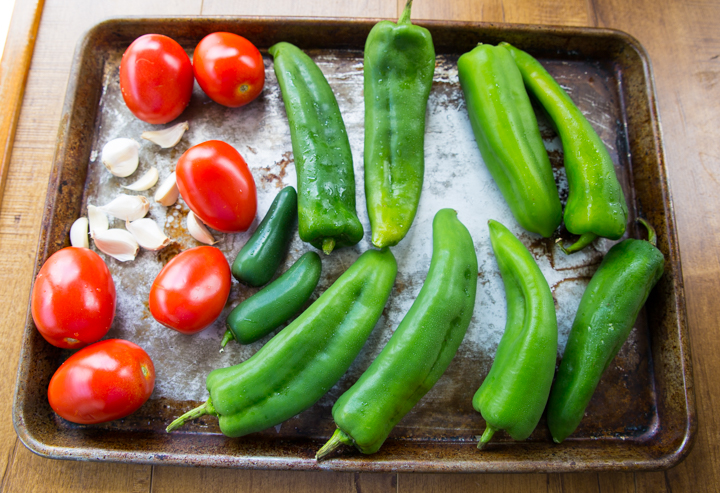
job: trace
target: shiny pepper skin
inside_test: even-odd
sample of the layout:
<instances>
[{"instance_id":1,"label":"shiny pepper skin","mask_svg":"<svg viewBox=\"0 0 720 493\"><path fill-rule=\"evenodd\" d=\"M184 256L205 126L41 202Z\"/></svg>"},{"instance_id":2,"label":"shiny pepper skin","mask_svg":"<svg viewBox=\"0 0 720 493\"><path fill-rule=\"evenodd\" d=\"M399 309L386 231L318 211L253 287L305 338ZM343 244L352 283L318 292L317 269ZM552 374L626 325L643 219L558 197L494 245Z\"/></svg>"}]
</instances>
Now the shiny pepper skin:
<instances>
[{"instance_id":1,"label":"shiny pepper skin","mask_svg":"<svg viewBox=\"0 0 720 493\"><path fill-rule=\"evenodd\" d=\"M473 312L477 287L477 259L473 241L466 227L458 220L456 211L442 208L436 215L433 222L433 253L428 274L422 288L413 304L394 332L386 346L356 383L340 397L333 407L333 416L338 428L332 438L315 456L321 459L342 443L352 445L365 454L375 453L382 445L393 428L435 384L448 367L467 331Z\"/></svg>"},{"instance_id":2,"label":"shiny pepper skin","mask_svg":"<svg viewBox=\"0 0 720 493\"><path fill-rule=\"evenodd\" d=\"M577 428L603 374L628 337L641 308L664 271L664 255L655 247L655 231L645 222L641 220L649 230L649 240L627 239L613 246L606 255L585 290L575 317L564 353L548 402L548 424L554 441L560 443Z\"/></svg>"},{"instance_id":3,"label":"shiny pepper skin","mask_svg":"<svg viewBox=\"0 0 720 493\"><path fill-rule=\"evenodd\" d=\"M458 74L467 105L471 125L484 162L518 223L525 229L549 238L561 223L562 209L550 162L542 140L536 118L520 74L510 53L503 47L480 44L471 51L461 56L458 61Z\"/></svg>"},{"instance_id":4,"label":"shiny pepper skin","mask_svg":"<svg viewBox=\"0 0 720 493\"><path fill-rule=\"evenodd\" d=\"M507 318L505 332L500 342L490 371L473 398L473 407L481 413L486 422L486 428L478 445L482 449L488 442L496 430L503 429L515 440L523 440L530 436L540 419L548 399L555 369L558 333L554 301L548 284L530 252L503 224L490 220L489 224L491 241L505 287L507 302Z\"/></svg>"},{"instance_id":5,"label":"shiny pepper skin","mask_svg":"<svg viewBox=\"0 0 720 493\"><path fill-rule=\"evenodd\" d=\"M564 214L565 225L568 231L581 237L577 242L564 249L568 254L582 249L599 236L615 240L619 239L625 232L628 215L628 211L623 191L616 174L613 162L606 147L591 125L566 92L534 57L506 43L499 44L509 51L516 63L527 89L537 100L548 114L562 141L565 168L568 180L569 194Z\"/></svg>"},{"instance_id":6,"label":"shiny pepper skin","mask_svg":"<svg viewBox=\"0 0 720 493\"><path fill-rule=\"evenodd\" d=\"M426 107L431 88L435 64L435 53L431 35L427 29L410 23L411 0L407 4L397 24L390 21L381 21L374 26L367 38L364 54L364 88L365 120L364 153L365 190L374 246L381 248L398 244L405 236L413 223L422 190L424 171L424 143Z\"/></svg>"}]
</instances>

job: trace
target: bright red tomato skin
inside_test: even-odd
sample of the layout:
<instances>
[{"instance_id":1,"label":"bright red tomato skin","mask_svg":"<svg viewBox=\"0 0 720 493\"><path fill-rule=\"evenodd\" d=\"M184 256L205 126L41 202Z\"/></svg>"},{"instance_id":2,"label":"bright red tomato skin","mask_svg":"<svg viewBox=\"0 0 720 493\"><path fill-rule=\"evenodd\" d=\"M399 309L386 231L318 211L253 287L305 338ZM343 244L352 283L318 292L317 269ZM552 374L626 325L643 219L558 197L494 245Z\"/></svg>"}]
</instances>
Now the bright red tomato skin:
<instances>
[{"instance_id":1,"label":"bright red tomato skin","mask_svg":"<svg viewBox=\"0 0 720 493\"><path fill-rule=\"evenodd\" d=\"M58 251L47 260L40 270L34 284L31 296L31 313L37 329L48 342L56 347L77 349L97 341L107 333L113 321L116 308L116 292L113 280L109 270L100 256L91 250L84 248L68 247Z\"/></svg>"},{"instance_id":2,"label":"bright red tomato skin","mask_svg":"<svg viewBox=\"0 0 720 493\"><path fill-rule=\"evenodd\" d=\"M152 124L160 124L170 122L179 116L189 103L192 93L194 78L191 62L184 50L177 42L167 36L156 34L147 34L136 39L123 54L120 69L120 86L124 101L130 110L137 118Z\"/></svg>"},{"instance_id":3,"label":"bright red tomato skin","mask_svg":"<svg viewBox=\"0 0 720 493\"><path fill-rule=\"evenodd\" d=\"M244 231L251 225L256 215L257 197L255 181L245 161L236 149L224 142L213 140L196 145L187 150L180 158L176 167L176 178L179 191L187 205L205 224L221 232L232 233Z\"/></svg>"},{"instance_id":4,"label":"bright red tomato skin","mask_svg":"<svg viewBox=\"0 0 720 493\"><path fill-rule=\"evenodd\" d=\"M204 329L214 322L222 311L229 295L231 286L231 273L229 265L222 252L218 248L207 246L200 246L182 252L169 261L155 279L151 287L149 298L150 312L159 323L185 334L194 334Z\"/></svg>"},{"instance_id":5,"label":"bright red tomato skin","mask_svg":"<svg viewBox=\"0 0 720 493\"><path fill-rule=\"evenodd\" d=\"M198 83L204 92L215 102L230 107L240 107L254 100L262 91L265 79L265 70L262 56L257 48L245 38L235 34L224 32L217 32L208 35L200 41L195 50L193 57L193 70Z\"/></svg>"},{"instance_id":6,"label":"bright red tomato skin","mask_svg":"<svg viewBox=\"0 0 720 493\"><path fill-rule=\"evenodd\" d=\"M144 350L132 342L116 339L109 339L94 344L82 349L71 356L60 366L51 379L48 390L48 400L53 410L64 419L78 424L95 424L123 418L136 411L148 400L154 388L155 376L154 366L150 358Z\"/></svg>"}]
</instances>

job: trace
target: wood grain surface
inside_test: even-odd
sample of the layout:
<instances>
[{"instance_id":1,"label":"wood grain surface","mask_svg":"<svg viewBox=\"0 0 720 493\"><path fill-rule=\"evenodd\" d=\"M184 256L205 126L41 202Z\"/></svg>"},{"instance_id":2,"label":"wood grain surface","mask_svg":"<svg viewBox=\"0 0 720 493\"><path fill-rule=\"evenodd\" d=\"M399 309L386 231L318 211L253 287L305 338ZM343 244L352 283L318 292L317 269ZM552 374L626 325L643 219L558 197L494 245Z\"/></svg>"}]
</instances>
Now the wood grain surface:
<instances>
[{"instance_id":1,"label":"wood grain surface","mask_svg":"<svg viewBox=\"0 0 720 493\"><path fill-rule=\"evenodd\" d=\"M7 180L0 210L0 298L4 312L0 325L3 348L0 354L0 460L1 491L117 491L148 492L223 491L364 492L445 492L458 491L515 492L519 491L582 492L701 492L720 491L720 419L714 410L720 409L720 306L716 299L720 286L720 0L682 0L449 0L443 1L415 0L414 19L460 20L605 27L623 30L637 38L648 52L653 63L667 163L679 232L692 349L699 428L694 448L685 462L665 472L504 475L374 474L248 471L55 461L34 456L17 440L10 418L22 326L26 313L44 199L73 51L83 32L106 17L134 15L241 15L371 17L394 18L401 10L405 0L395 3L379 0L345 2L338 0L268 0L261 2L246 0L125 0L118 2L83 0L45 0L42 16L17 125L2 123L0 137L14 134L13 145L0 148L0 163L7 163ZM8 48L27 46L31 35L27 3L12 18ZM3 115L21 100L17 84L2 84ZM21 63L13 65L13 76L20 84L25 77Z\"/></svg>"}]
</instances>

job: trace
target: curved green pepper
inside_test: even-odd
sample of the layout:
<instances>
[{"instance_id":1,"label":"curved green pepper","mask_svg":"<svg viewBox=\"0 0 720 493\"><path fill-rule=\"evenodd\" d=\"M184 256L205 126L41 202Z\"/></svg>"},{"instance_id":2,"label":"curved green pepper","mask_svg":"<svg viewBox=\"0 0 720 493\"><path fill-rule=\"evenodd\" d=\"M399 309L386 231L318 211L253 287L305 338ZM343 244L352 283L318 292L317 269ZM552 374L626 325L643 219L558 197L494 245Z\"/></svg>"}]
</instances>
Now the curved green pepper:
<instances>
[{"instance_id":1,"label":"curved green pepper","mask_svg":"<svg viewBox=\"0 0 720 493\"><path fill-rule=\"evenodd\" d=\"M357 356L380 317L392 289L397 271L396 259L389 250L382 251L370 250L362 254L354 264L303 313L246 361L232 367L215 370L208 375L207 384L210 397L205 403L183 415L168 426L167 431L172 431L189 420L207 414L218 416L221 432L230 437L238 437L274 426L296 415L314 404L340 379Z\"/></svg>"},{"instance_id":2,"label":"curved green pepper","mask_svg":"<svg viewBox=\"0 0 720 493\"><path fill-rule=\"evenodd\" d=\"M300 310L310 297L318 283L321 273L321 260L316 252L305 252L288 270L269 285L241 303L232 310L226 320L227 330L221 344L222 348L233 338L242 344L249 344L261 338L274 330Z\"/></svg>"},{"instance_id":3,"label":"curved green pepper","mask_svg":"<svg viewBox=\"0 0 720 493\"><path fill-rule=\"evenodd\" d=\"M362 239L363 228L356 214L355 182L351 149L337 101L326 79L312 59L295 46L284 41L271 46L268 51L274 58L274 68L281 90L289 122L293 151L297 173L299 229L300 238L328 254L335 248L354 245Z\"/></svg>"},{"instance_id":4,"label":"curved green pepper","mask_svg":"<svg viewBox=\"0 0 720 493\"><path fill-rule=\"evenodd\" d=\"M583 417L587 406L603 374L628 337L635 321L650 292L664 272L664 257L656 247L654 229L643 220L639 220L649 229L649 241L626 239L611 248L590 281L584 293L574 320L563 357L548 402L547 420L554 441L560 443L576 429Z\"/></svg>"},{"instance_id":5,"label":"curved green pepper","mask_svg":"<svg viewBox=\"0 0 720 493\"><path fill-rule=\"evenodd\" d=\"M558 333L554 301L548 284L530 252L509 230L499 223L491 220L489 224L491 240L505 288L507 303L507 317L505 333L500 341L491 370L473 398L473 407L481 413L487 425L477 448L483 448L498 429L505 429L514 440L524 440L532 433L540 419L549 395L555 368Z\"/></svg>"},{"instance_id":6,"label":"curved green pepper","mask_svg":"<svg viewBox=\"0 0 720 493\"><path fill-rule=\"evenodd\" d=\"M457 218L457 213L451 209L443 209L436 214L433 223L433 254L427 278L415 301L380 354L352 387L340 397L333 407L332 413L338 428L328 443L318 451L316 458L320 460L341 444L353 445L364 454L374 453L380 448L393 428L433 386L445 371L463 339L473 314L477 284L477 259L473 241L467 229Z\"/></svg>"},{"instance_id":7,"label":"curved green pepper","mask_svg":"<svg viewBox=\"0 0 720 493\"><path fill-rule=\"evenodd\" d=\"M616 174L614 165L605 145L586 118L568 95L538 61L528 54L506 43L500 43L513 57L521 74L526 87L540 103L551 119L560 137L563 146L564 162L568 181L569 193L564 215L565 227L572 233L581 236L576 243L564 249L567 253L578 251L588 245L599 236L615 240L625 233L628 211L624 195Z\"/></svg>"},{"instance_id":8,"label":"curved green pepper","mask_svg":"<svg viewBox=\"0 0 720 493\"><path fill-rule=\"evenodd\" d=\"M458 59L458 74L467 105L470 121L482 158L519 224L525 229L549 238L561 223L562 209L550 162L542 140L536 118L519 72L511 55L505 48L481 44Z\"/></svg>"},{"instance_id":9,"label":"curved green pepper","mask_svg":"<svg viewBox=\"0 0 720 493\"><path fill-rule=\"evenodd\" d=\"M232 265L232 274L239 281L250 286L261 286L270 281L280 264L286 256L289 244L292 238L294 227L297 220L297 193L293 187L289 186L284 188L278 193L262 221L252 236L240 251Z\"/></svg>"},{"instance_id":10,"label":"curved green pepper","mask_svg":"<svg viewBox=\"0 0 720 493\"><path fill-rule=\"evenodd\" d=\"M405 237L415 217L422 189L424 170L424 140L426 107L431 88L435 62L435 54L431 35L427 29L410 24L411 0L409 0L397 24L389 21L381 21L372 28L366 41L364 55L364 82L365 126L364 149L365 191L372 234L372 244L379 248L395 245Z\"/></svg>"}]
</instances>

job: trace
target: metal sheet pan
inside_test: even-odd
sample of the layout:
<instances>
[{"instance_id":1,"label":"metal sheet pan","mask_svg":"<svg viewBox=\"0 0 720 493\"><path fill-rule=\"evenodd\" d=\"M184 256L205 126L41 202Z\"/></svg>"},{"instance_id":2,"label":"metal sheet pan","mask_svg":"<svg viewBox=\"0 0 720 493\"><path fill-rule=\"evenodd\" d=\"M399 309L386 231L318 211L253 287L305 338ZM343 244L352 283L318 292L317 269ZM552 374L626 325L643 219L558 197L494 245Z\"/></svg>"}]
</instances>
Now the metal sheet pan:
<instances>
[{"instance_id":1,"label":"metal sheet pan","mask_svg":"<svg viewBox=\"0 0 720 493\"><path fill-rule=\"evenodd\" d=\"M689 452L696 424L681 267L649 61L641 46L626 34L609 30L467 23L424 22L432 32L438 58L427 118L425 183L418 215L408 237L393 249L400 268L391 299L363 351L343 379L313 407L273 429L237 439L223 437L213 417L204 417L169 435L163 431L170 420L208 398L203 381L210 369L235 364L252 355L269 337L248 346L230 344L224 353L217 353L227 311L255 291L234 283L225 311L214 325L197 336L186 336L161 327L148 313L147 295L154 276L173 255L196 244L183 225L188 209L182 202L168 209L153 203L150 213L175 241L160 253L142 252L132 264L106 258L118 288L118 314L108 336L129 339L145 348L155 362L158 380L152 397L139 411L125 419L94 426L74 425L54 415L46 400L49 379L69 353L48 345L27 316L12 417L20 439L34 452L52 458L277 469L379 471L542 472L657 469L673 466ZM456 70L456 59L479 42L494 44L504 39L538 57L578 103L609 148L629 203L632 218L642 215L657 228L659 245L667 260L666 271L620 353L608 369L577 432L560 446L551 442L544 418L529 440L516 443L500 432L486 451L480 452L474 446L485 425L470 400L488 371L504 327L505 293L490 246L486 223L490 217L505 223L528 246L550 283L555 298L560 332L559 360L584 287L612 242L600 239L593 248L569 257L562 254L553 241L523 231L515 222L480 158L469 124ZM136 37L151 32L167 34L180 42L189 53L203 36L214 31L237 32L254 42L265 55L267 81L263 95L249 106L232 110L213 103L196 86L190 106L180 118L190 121L190 130L176 148L162 151L147 142L142 145L140 173L151 166L159 167L161 178L171 172L179 155L190 146L211 139L226 140L247 159L258 186L260 219L281 187L296 182L287 121L267 49L277 41L289 41L308 51L325 73L339 101L352 146L355 163L358 211L367 233L361 243L323 259L323 275L316 297L370 244L363 189L362 148L363 131L362 46L374 20L247 18L193 18L109 20L90 30L79 45L71 75L47 197L36 271L51 254L68 244L69 225L91 205L105 204L134 178L112 178L99 161L99 151L107 140L120 136L136 138L151 126L134 118L121 101L117 73L122 52ZM431 218L439 208L454 207L473 235L479 260L478 296L473 320L459 352L441 380L399 424L378 453L367 457L349 449L320 464L313 455L332 433L331 406L381 350L420 289L430 261ZM559 141L540 114L540 122L563 201L567 193ZM231 262L258 222L246 234L218 235L220 248ZM281 272L310 247L296 238ZM626 235L637 236L640 232L631 224ZM562 229L556 237L569 237Z\"/></svg>"}]
</instances>

